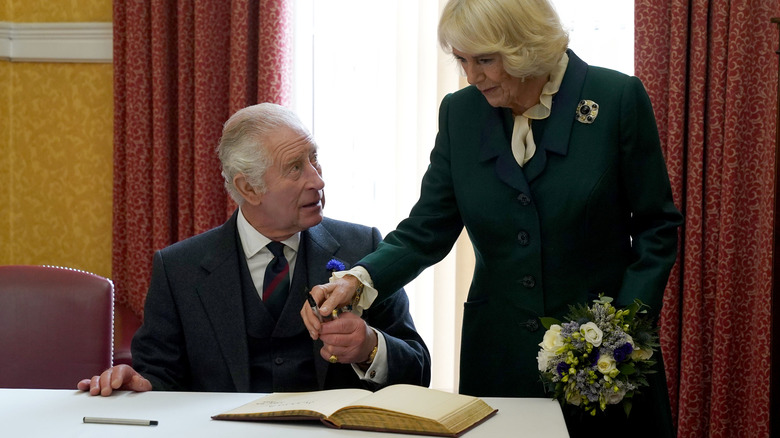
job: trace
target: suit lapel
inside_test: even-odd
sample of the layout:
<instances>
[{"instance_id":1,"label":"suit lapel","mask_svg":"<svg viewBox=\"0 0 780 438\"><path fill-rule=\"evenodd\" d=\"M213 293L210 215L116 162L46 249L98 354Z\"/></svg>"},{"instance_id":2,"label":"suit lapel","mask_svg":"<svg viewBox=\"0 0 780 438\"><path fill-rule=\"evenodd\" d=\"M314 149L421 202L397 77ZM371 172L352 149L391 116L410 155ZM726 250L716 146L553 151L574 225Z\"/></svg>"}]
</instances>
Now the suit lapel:
<instances>
[{"instance_id":1,"label":"suit lapel","mask_svg":"<svg viewBox=\"0 0 780 438\"><path fill-rule=\"evenodd\" d=\"M496 158L496 172L499 179L520 192L529 193L529 183L538 177L547 165L547 152L563 156L567 155L570 136L587 69L587 65L570 50L568 50L569 61L561 87L554 97L551 114L547 119L533 121L534 138L537 143L537 151L533 158L521 169L511 152L511 136L514 120L510 110L505 108L498 109L492 108L481 136L480 159L483 161Z\"/></svg>"},{"instance_id":2,"label":"suit lapel","mask_svg":"<svg viewBox=\"0 0 780 438\"><path fill-rule=\"evenodd\" d=\"M311 228L303 233L304 241L307 246L306 263L310 268L307 279L311 286L327 282L330 277L330 273L326 268L328 261L332 259L340 247L340 243L329 233L325 227L320 224ZM350 267L342 260L348 270Z\"/></svg>"},{"instance_id":3,"label":"suit lapel","mask_svg":"<svg viewBox=\"0 0 780 438\"><path fill-rule=\"evenodd\" d=\"M237 212L221 227L219 245L202 260L201 265L207 272L202 284L196 289L221 348L221 352L227 364L237 391L244 392L249 390L250 381L245 321L243 307L241 278L239 264L236 222Z\"/></svg>"},{"instance_id":4,"label":"suit lapel","mask_svg":"<svg viewBox=\"0 0 780 438\"><path fill-rule=\"evenodd\" d=\"M316 285L328 282L330 274L326 267L327 263L334 255L340 247L339 242L320 224L303 232L302 243L306 245L305 263L308 267L306 279L309 288ZM330 364L320 358L320 350L322 347L322 342L318 339L314 344L314 349L315 367L318 384L320 389L324 388L328 369ZM350 265L345 267L349 269Z\"/></svg>"},{"instance_id":5,"label":"suit lapel","mask_svg":"<svg viewBox=\"0 0 780 438\"><path fill-rule=\"evenodd\" d=\"M506 108L491 108L484 127L480 137L480 161L485 161L496 158L495 166L496 174L501 181L520 192L526 193L530 192L526 178L514 157L511 150L511 137L514 120L511 111Z\"/></svg>"},{"instance_id":6,"label":"suit lapel","mask_svg":"<svg viewBox=\"0 0 780 438\"><path fill-rule=\"evenodd\" d=\"M575 120L575 116L587 70L587 65L570 50L568 50L569 61L559 90L554 97L550 116L546 119L534 121L533 125L534 131L542 132L537 145L537 154L526 165L523 170L528 181L532 181L540 175L546 166L548 151L563 156L567 155L571 131ZM534 139L538 139L535 134Z\"/></svg>"}]
</instances>

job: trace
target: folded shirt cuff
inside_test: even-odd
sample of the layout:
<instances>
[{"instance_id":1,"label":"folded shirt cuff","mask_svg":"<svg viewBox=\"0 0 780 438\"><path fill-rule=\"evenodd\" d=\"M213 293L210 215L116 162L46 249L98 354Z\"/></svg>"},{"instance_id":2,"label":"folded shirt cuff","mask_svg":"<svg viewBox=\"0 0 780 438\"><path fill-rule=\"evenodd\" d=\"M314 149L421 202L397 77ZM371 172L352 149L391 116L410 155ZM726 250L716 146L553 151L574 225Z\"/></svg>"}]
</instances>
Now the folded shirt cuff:
<instances>
[{"instance_id":1,"label":"folded shirt cuff","mask_svg":"<svg viewBox=\"0 0 780 438\"><path fill-rule=\"evenodd\" d=\"M363 286L363 292L355 307L353 306L352 312L360 316L363 310L370 308L377 297L378 293L376 289L374 289L372 280L367 270L361 266L357 266L347 271L338 271L333 273L330 279L332 281L337 278L341 278L346 275L350 275L358 279Z\"/></svg>"}]
</instances>

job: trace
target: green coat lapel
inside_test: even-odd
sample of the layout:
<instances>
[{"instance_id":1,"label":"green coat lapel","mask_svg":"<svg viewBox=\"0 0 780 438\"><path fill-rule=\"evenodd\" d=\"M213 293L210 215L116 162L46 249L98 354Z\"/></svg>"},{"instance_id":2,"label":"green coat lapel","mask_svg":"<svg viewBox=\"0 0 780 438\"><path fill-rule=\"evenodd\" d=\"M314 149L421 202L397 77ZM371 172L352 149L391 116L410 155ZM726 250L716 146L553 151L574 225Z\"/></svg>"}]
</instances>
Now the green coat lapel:
<instances>
[{"instance_id":1,"label":"green coat lapel","mask_svg":"<svg viewBox=\"0 0 780 438\"><path fill-rule=\"evenodd\" d=\"M537 152L521 171L511 151L511 139L514 119L510 110L506 108L495 109L487 121L481 135L480 162L496 158L496 172L499 179L511 187L524 193L530 192L529 184L543 172L547 163L547 153L553 153L563 156L567 155L570 136L580 95L587 71L587 64L575 55L572 51L568 51L569 61L565 75L567 80L562 83L560 89L554 98L554 104L549 118L533 122L534 137L537 144Z\"/></svg>"},{"instance_id":2,"label":"green coat lapel","mask_svg":"<svg viewBox=\"0 0 780 438\"><path fill-rule=\"evenodd\" d=\"M487 119L481 135L480 156L480 161L484 162L496 158L496 174L502 182L519 191L527 194L530 190L526 178L520 169L511 151L511 138L514 120L512 116L511 110L505 108L493 109L493 115Z\"/></svg>"},{"instance_id":3,"label":"green coat lapel","mask_svg":"<svg viewBox=\"0 0 780 438\"><path fill-rule=\"evenodd\" d=\"M567 80L562 82L561 87L553 99L553 104L550 116L546 119L533 121L534 138L537 144L537 152L534 156L526 165L523 170L528 182L532 181L541 174L547 164L547 153L553 153L563 156L567 155L570 138L580 94L582 89L587 71L587 65L570 50L568 51L569 61L565 75Z\"/></svg>"}]
</instances>

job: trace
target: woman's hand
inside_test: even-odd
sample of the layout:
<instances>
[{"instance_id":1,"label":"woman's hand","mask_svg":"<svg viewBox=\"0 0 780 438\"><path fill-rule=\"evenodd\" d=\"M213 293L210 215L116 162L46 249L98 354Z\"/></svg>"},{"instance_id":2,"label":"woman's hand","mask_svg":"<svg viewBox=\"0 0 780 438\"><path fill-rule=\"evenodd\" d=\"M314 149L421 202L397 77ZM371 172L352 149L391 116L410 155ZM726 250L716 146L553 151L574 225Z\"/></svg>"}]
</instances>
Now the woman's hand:
<instances>
[{"instance_id":1,"label":"woman's hand","mask_svg":"<svg viewBox=\"0 0 780 438\"><path fill-rule=\"evenodd\" d=\"M337 309L351 303L353 298L360 283L356 277L346 274L343 278L335 279L329 283L316 286L311 289L310 293L319 307L319 312L322 317L326 317L330 316L333 309ZM303 306L300 313L304 323L312 339L318 339L322 324L307 301Z\"/></svg>"}]
</instances>

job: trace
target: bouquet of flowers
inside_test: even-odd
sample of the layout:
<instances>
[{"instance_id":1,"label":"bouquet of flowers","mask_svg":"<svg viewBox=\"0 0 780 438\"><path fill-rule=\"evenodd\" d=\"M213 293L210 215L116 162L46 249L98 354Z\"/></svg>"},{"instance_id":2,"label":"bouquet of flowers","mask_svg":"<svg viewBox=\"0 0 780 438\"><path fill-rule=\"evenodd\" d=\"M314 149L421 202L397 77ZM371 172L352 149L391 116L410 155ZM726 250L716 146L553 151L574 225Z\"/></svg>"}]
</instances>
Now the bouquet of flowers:
<instances>
[{"instance_id":1,"label":"bouquet of flowers","mask_svg":"<svg viewBox=\"0 0 780 438\"><path fill-rule=\"evenodd\" d=\"M608 405L622 404L625 414L630 415L632 396L647 384L646 376L654 372L652 354L659 347L657 332L647 314L648 306L637 300L626 309L618 310L611 304L612 298L602 295L589 307L583 305L571 306L566 322L562 323L552 318L540 318L546 330L537 358L543 381L561 403L578 406L590 415L605 411Z\"/></svg>"}]
</instances>

